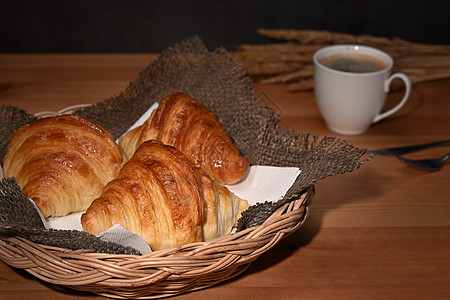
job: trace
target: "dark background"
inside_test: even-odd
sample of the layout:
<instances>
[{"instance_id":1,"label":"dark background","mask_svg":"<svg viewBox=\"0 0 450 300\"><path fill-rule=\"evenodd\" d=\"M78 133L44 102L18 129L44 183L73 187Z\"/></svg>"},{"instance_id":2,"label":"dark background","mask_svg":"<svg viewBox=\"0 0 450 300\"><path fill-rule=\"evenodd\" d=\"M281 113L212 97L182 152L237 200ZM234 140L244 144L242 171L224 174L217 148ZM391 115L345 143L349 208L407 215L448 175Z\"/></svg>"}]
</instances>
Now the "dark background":
<instances>
[{"instance_id":1,"label":"dark background","mask_svg":"<svg viewBox=\"0 0 450 300\"><path fill-rule=\"evenodd\" d=\"M258 28L277 29L303 29L324 30L354 34L367 34L392 38L397 37L415 42L439 44L450 44L449 1L425 0L398 1L394 0L353 1L345 0L280 1L268 0L233 0L225 1L199 0L185 1L117 0L31 1L15 0L0 3L0 52L158 52L177 42L193 35L198 35L210 50L222 46L231 51L236 50L238 45L265 43L270 41L257 33Z\"/></svg>"}]
</instances>

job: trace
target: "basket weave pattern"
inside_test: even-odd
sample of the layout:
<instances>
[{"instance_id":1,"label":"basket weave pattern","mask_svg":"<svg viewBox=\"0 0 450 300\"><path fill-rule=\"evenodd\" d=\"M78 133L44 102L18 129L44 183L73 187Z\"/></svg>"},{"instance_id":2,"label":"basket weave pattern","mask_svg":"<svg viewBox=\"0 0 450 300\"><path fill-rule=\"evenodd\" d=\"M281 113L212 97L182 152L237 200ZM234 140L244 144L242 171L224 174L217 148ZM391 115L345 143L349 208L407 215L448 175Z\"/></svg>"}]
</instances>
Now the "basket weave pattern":
<instances>
[{"instance_id":1,"label":"basket weave pattern","mask_svg":"<svg viewBox=\"0 0 450 300\"><path fill-rule=\"evenodd\" d=\"M175 295L208 287L233 277L245 271L250 263L269 250L283 238L296 231L306 219L310 209L310 201L315 191L311 186L302 197L281 207L262 224L209 242L195 243L176 248L161 250L141 256L131 255L116 255L78 251L69 251L65 249L37 244L19 237L0 238L0 256L3 261L16 268L25 270L36 277L49 283L67 286L74 289L93 292L100 295L115 298L130 298L151 299Z\"/></svg>"}]
</instances>

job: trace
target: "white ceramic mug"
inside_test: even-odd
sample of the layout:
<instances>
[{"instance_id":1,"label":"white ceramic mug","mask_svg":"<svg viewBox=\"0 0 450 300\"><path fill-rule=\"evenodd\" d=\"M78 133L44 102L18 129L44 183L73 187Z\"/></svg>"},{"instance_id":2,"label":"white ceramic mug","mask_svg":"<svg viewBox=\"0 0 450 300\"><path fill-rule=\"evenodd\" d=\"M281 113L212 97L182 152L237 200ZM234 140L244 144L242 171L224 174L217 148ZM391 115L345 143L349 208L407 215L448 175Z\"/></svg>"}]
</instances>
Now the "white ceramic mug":
<instances>
[{"instance_id":1,"label":"white ceramic mug","mask_svg":"<svg viewBox=\"0 0 450 300\"><path fill-rule=\"evenodd\" d=\"M371 47L359 45L335 45L320 49L313 55L314 67L315 95L319 109L329 129L337 133L348 135L355 135L363 133L373 124L398 111L407 101L411 92L411 80L406 74L398 73L390 75L393 65L393 59L387 53ZM399 78L404 81L406 89L404 96L397 106L381 114L391 82L395 78ZM378 69L350 71L346 68L351 64L347 62L345 70L339 70L340 60L350 58L365 59L368 64L380 65Z\"/></svg>"}]
</instances>

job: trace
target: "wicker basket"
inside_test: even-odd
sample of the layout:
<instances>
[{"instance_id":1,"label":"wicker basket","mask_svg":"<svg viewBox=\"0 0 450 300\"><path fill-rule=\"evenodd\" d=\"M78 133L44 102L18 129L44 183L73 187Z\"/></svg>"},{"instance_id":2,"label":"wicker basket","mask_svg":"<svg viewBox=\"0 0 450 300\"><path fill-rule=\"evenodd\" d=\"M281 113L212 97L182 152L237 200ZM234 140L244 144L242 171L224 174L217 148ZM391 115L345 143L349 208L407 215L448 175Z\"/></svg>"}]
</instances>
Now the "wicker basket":
<instances>
[{"instance_id":1,"label":"wicker basket","mask_svg":"<svg viewBox=\"0 0 450 300\"><path fill-rule=\"evenodd\" d=\"M130 255L117 255L69 250L37 244L23 238L14 237L0 238L0 258L12 267L25 270L36 277L46 282L113 298L152 299L171 296L208 287L236 276L246 270L250 263L273 247L283 238L297 230L307 218L310 208L310 201L315 189L311 186L301 198L286 204L270 216L262 225L251 228L207 242L189 244L181 247L156 251L142 256Z\"/></svg>"},{"instance_id":2,"label":"wicker basket","mask_svg":"<svg viewBox=\"0 0 450 300\"><path fill-rule=\"evenodd\" d=\"M314 193L314 187L310 186L300 198L285 204L273 213L263 224L207 242L194 243L175 248L160 250L144 255L117 255L79 250L74 251L62 248L38 244L21 237L0 237L0 258L12 267L25 270L37 278L52 284L65 286L73 289L92 292L99 295L112 298L151 299L167 297L206 288L236 276L244 272L253 261L276 245L283 238L296 231L305 221L309 213L311 199ZM65 108L59 111L46 111L35 114L39 117L46 117L74 112L76 110L90 105L81 104Z\"/></svg>"}]
</instances>

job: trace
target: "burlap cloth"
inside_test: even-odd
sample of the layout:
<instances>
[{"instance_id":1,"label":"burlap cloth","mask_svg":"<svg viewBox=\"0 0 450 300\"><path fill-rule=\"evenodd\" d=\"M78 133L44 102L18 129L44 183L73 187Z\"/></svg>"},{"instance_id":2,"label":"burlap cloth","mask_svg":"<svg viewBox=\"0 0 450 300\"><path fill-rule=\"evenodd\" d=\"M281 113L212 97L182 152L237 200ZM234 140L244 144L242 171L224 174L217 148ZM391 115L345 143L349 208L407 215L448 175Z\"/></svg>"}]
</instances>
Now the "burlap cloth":
<instances>
[{"instance_id":1,"label":"burlap cloth","mask_svg":"<svg viewBox=\"0 0 450 300\"><path fill-rule=\"evenodd\" d=\"M255 95L250 78L246 76L243 68L222 47L210 53L198 37L192 37L163 51L157 60L151 64L120 94L93 105L72 112L82 116L108 129L115 138L121 135L154 103L176 91L185 93L200 101L215 112L219 121L224 127L243 154L255 165L294 166L299 167L302 171L294 184L283 199L274 204L262 201L258 204L250 207L239 221L239 230L260 224L281 205L299 197L306 188L327 177L354 171L364 164L371 157L364 157L367 149L359 149L342 140L336 138L292 131L281 126L279 116L260 99ZM127 248L103 241L83 232L62 230L45 230L39 216L18 186L14 178L1 180L0 189L0 235L6 236L11 235L20 236L39 243L70 249L89 249L96 252L115 253L137 253L134 249ZM34 121L38 118L14 106L2 106L0 110L0 160L3 161L11 134L24 124Z\"/></svg>"}]
</instances>

